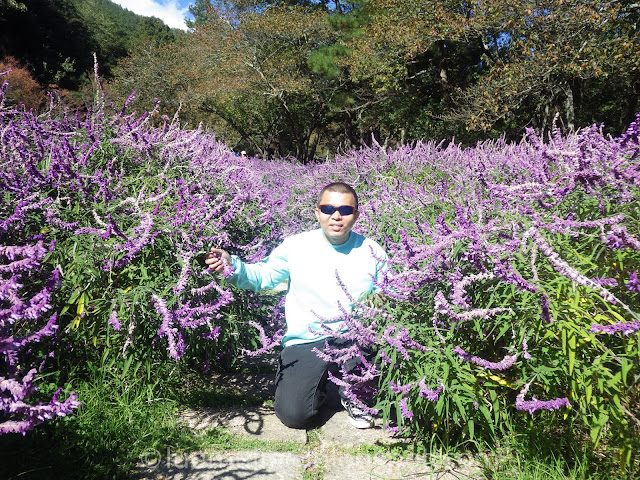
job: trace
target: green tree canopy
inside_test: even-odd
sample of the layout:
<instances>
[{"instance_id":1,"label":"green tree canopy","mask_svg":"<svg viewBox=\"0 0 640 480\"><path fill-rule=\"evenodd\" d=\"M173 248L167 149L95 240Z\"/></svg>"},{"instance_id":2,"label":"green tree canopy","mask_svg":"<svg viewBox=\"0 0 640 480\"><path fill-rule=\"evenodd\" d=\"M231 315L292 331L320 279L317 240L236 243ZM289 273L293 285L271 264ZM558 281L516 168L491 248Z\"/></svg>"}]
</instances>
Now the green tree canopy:
<instances>
[{"instance_id":1,"label":"green tree canopy","mask_svg":"<svg viewBox=\"0 0 640 480\"><path fill-rule=\"evenodd\" d=\"M229 141L258 154L294 154L303 161L313 158L319 141L330 123L328 105L336 90L320 76L313 73L306 62L318 45L331 41L333 33L324 19L324 14L316 8L282 6L268 8L261 12L244 9L227 10L219 9L210 10L205 22L197 24L193 33L184 44L183 57L191 59L181 65L188 68L172 72L177 76L188 76L194 80L187 95L190 109L207 113Z\"/></svg>"},{"instance_id":2,"label":"green tree canopy","mask_svg":"<svg viewBox=\"0 0 640 480\"><path fill-rule=\"evenodd\" d=\"M555 120L567 130L603 122L610 133L620 133L639 110L640 70L639 4L617 0L489 0L485 1L371 0L236 0L196 0L190 7L189 32L171 30L158 19L138 17L107 0L0 1L0 54L12 56L41 83L79 89L93 65L93 52L97 53L103 76L108 79L120 102L136 91L135 109L153 109L159 99L161 113L172 115L179 110L181 118L192 125L201 121L234 146L260 154L294 155L303 161L376 140L381 144L405 143L420 138L449 139L472 144L488 135L518 138L526 126L545 132Z\"/></svg>"},{"instance_id":3,"label":"green tree canopy","mask_svg":"<svg viewBox=\"0 0 640 480\"><path fill-rule=\"evenodd\" d=\"M483 2L384 0L371 0L367 7L376 10L368 26L368 34L353 39L350 44L353 53L350 59L353 74L367 78L375 88L399 88L409 71L408 66L430 52L435 52L432 61L441 65L440 78L454 89L447 92L457 104L442 116L471 130L521 132L524 126L534 126L541 130L548 128L554 115L560 112L567 128L595 121L608 121L610 127L620 129L630 121L637 107L639 74L640 42L637 21L639 9L637 5L615 0L583 1L550 0L540 1L491 0ZM620 113L618 118L610 118L605 111L614 109ZM603 98L603 84L616 85ZM626 98L629 106L620 112L620 98Z\"/></svg>"}]
</instances>

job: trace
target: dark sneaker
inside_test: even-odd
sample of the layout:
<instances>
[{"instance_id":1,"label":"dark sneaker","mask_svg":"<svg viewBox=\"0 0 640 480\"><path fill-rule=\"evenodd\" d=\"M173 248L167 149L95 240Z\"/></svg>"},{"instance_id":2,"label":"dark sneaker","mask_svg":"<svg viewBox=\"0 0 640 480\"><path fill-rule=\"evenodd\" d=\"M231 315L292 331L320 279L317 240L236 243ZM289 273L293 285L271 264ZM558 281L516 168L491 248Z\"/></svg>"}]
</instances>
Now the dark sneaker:
<instances>
[{"instance_id":1,"label":"dark sneaker","mask_svg":"<svg viewBox=\"0 0 640 480\"><path fill-rule=\"evenodd\" d=\"M349 415L349 419L352 425L356 428L361 429L366 429L374 427L374 420L372 416L361 409L358 405L345 399L341 399L341 403Z\"/></svg>"}]
</instances>

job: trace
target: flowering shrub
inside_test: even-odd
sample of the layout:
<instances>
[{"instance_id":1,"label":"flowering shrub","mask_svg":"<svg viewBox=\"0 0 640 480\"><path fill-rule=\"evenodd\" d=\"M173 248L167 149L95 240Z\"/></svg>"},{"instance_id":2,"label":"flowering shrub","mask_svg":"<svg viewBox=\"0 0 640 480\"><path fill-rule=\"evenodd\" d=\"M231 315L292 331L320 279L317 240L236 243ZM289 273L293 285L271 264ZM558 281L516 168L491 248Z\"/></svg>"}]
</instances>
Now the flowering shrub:
<instances>
[{"instance_id":1,"label":"flowering shrub","mask_svg":"<svg viewBox=\"0 0 640 480\"><path fill-rule=\"evenodd\" d=\"M48 355L39 351L34 347L44 339L55 335L57 327L55 313L51 316L44 326L33 328L33 324L51 310L51 297L59 282L59 273L56 269L41 290L28 286L41 268L41 262L47 252L41 240L34 244L22 246L0 246L0 339L0 434L13 433L24 434L38 424L57 416L63 417L70 413L80 405L75 394L71 393L65 401L59 401L61 390L57 390L47 404L39 403L33 406L25 401L38 390L33 384L35 375L41 368ZM25 290L31 290L31 294L21 295ZM31 365L42 363L38 368Z\"/></svg>"},{"instance_id":2,"label":"flowering shrub","mask_svg":"<svg viewBox=\"0 0 640 480\"><path fill-rule=\"evenodd\" d=\"M605 431L609 442L620 445L623 461L629 461L640 422L636 414L640 400L637 368L639 304L637 272L640 267L639 223L640 147L638 143L640 119L620 139L606 139L596 126L568 137L552 136L545 144L531 132L516 146L491 141L470 149L421 143L389 152L377 147L353 152L322 168L355 184L364 195L359 229L385 243L395 272L385 283L388 304L373 310L364 301L347 321L362 350L377 349L377 359L356 376L354 392L360 394L374 374L380 379L375 403L367 408L380 412L393 430L425 436L435 433L446 441L496 436L509 415L519 411L551 420L551 412L560 410L561 417L586 426L595 445ZM358 352L335 351L332 358L344 360L362 354Z\"/></svg>"},{"instance_id":3,"label":"flowering shrub","mask_svg":"<svg viewBox=\"0 0 640 480\"><path fill-rule=\"evenodd\" d=\"M386 283L390 304L376 315L365 309L360 319L377 333L378 362L370 368L381 377L376 406L396 429L425 434L436 431L465 438L494 434L513 409L533 414L557 410L586 423L596 444L604 431L621 444L623 457L631 454L640 397L637 366L639 321L637 272L640 267L639 214L640 158L640 117L620 139L605 139L596 126L566 138L556 135L545 144L531 132L516 146L493 141L464 150L452 144L443 149L430 142L388 152L378 149L364 149L350 158L366 179L364 191L370 192L360 222L372 236L384 240L396 272ZM363 336L360 345L371 347L370 336Z\"/></svg>"},{"instance_id":4,"label":"flowering shrub","mask_svg":"<svg viewBox=\"0 0 640 480\"><path fill-rule=\"evenodd\" d=\"M105 348L123 355L166 355L208 365L241 352L263 351L276 345L282 319L280 297L230 290L223 277L208 273L200 262L211 244L225 248L249 261L260 261L283 237L315 226L313 208L320 188L333 180L347 181L360 192L361 217L355 229L381 242L390 254L392 270L382 284L386 299L364 299L346 319L358 348L328 353L334 359L362 358L362 370L334 382L349 382L348 393L359 401L369 393L372 399L362 407L380 413L390 429L422 436L434 434L451 441L496 436L508 415L560 416L577 420L589 428L594 444L606 433L628 457L638 424L638 356L640 243L639 236L640 118L618 139L605 138L596 126L566 137L557 134L544 141L531 132L517 145L494 141L464 149L452 143L445 147L428 141L389 151L375 144L319 164L303 166L291 159L267 160L239 158L203 129L185 130L175 120L126 113L126 108L109 116L101 103L85 117L50 113L42 117L2 108L0 235L3 245L19 247L56 241L42 262L61 277L52 311L57 312L67 356L87 357Z\"/></svg>"},{"instance_id":5,"label":"flowering shrub","mask_svg":"<svg viewBox=\"0 0 640 480\"><path fill-rule=\"evenodd\" d=\"M163 350L175 360L187 355L203 366L229 361L240 348L255 348L258 340L250 321L270 306L262 306L254 294L232 294L223 280L203 270L200 259L210 244L220 244L250 259L262 257L278 236L279 205L264 200L266 195L260 175L233 161L233 153L202 130L187 132L167 119L157 128L148 124L153 113L140 116L117 114L107 117L102 104L85 116L52 110L41 117L4 106L0 97L2 165L0 169L0 237L4 250L0 256L2 271L0 344L7 359L0 372L2 391L11 397L3 400L0 420L11 422L27 407L20 402L31 392L36 371L22 372L15 361L15 350L52 333L60 325L58 355L62 363L80 364L101 358L103 351L148 358ZM24 285L28 299L34 286L47 281L46 271L55 272L47 287L28 302L18 298L18 289ZM55 313L45 328L38 331L34 321L49 308ZM61 415L76 407L74 396L68 402L51 412ZM37 247L39 263L30 264L33 253L19 261L13 258L33 249ZM20 285L19 268L29 268L29 281ZM15 304L29 308L16 324ZM3 425L3 431L23 431L26 426ZM16 328L29 334L23 339L17 337Z\"/></svg>"}]
</instances>

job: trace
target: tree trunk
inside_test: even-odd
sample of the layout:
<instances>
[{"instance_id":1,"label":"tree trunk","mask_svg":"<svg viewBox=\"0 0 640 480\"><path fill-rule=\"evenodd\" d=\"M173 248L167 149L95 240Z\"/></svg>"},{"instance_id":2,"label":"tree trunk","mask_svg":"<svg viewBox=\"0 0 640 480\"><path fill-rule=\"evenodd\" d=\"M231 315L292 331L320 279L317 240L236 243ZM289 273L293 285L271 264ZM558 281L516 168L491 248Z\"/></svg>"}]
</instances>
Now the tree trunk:
<instances>
[{"instance_id":1,"label":"tree trunk","mask_svg":"<svg viewBox=\"0 0 640 480\"><path fill-rule=\"evenodd\" d=\"M570 85L568 85L565 90L566 97L565 106L565 113L567 122L567 126L568 132L575 132L575 119L574 102L573 91Z\"/></svg>"},{"instance_id":2,"label":"tree trunk","mask_svg":"<svg viewBox=\"0 0 640 480\"><path fill-rule=\"evenodd\" d=\"M441 40L438 44L438 66L440 70L439 74L440 78L441 85L443 96L447 93L449 83L448 79L446 59L446 44Z\"/></svg>"},{"instance_id":3,"label":"tree trunk","mask_svg":"<svg viewBox=\"0 0 640 480\"><path fill-rule=\"evenodd\" d=\"M550 104L546 103L542 117L542 121L539 132L537 133L542 137L543 137L548 124L549 124L549 105Z\"/></svg>"}]
</instances>

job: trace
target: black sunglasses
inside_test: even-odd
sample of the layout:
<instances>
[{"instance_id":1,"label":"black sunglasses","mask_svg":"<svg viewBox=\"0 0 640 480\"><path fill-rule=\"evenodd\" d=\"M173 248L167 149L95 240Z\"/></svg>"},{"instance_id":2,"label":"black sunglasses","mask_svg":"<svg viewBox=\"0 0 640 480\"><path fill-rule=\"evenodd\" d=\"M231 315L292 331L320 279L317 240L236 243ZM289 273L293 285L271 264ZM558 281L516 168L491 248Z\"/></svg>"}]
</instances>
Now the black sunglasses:
<instances>
[{"instance_id":1,"label":"black sunglasses","mask_svg":"<svg viewBox=\"0 0 640 480\"><path fill-rule=\"evenodd\" d=\"M320 205L319 208L322 213L328 215L332 215L337 210L341 216L347 216L353 214L355 210L353 206L343 205L344 206L335 207L331 205Z\"/></svg>"}]
</instances>

